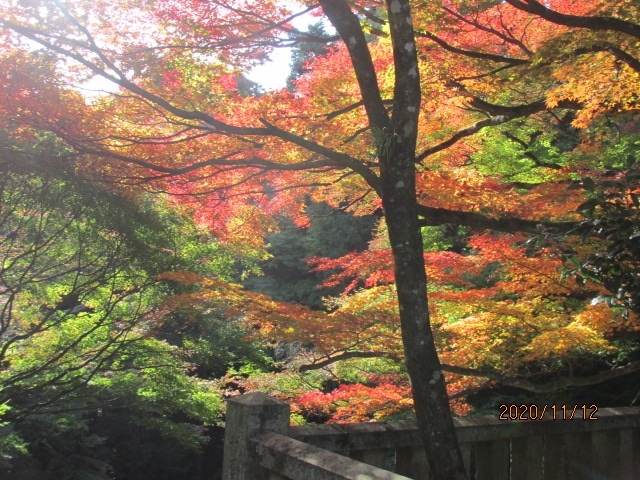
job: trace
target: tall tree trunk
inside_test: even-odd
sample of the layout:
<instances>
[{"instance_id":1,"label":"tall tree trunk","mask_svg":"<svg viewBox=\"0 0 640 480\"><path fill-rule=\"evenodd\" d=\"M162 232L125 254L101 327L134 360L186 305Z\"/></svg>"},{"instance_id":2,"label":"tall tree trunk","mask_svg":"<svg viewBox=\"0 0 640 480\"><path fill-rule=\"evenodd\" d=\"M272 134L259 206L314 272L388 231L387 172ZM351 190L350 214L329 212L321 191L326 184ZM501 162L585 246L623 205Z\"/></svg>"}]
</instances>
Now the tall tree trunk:
<instances>
[{"instance_id":1,"label":"tall tree trunk","mask_svg":"<svg viewBox=\"0 0 640 480\"><path fill-rule=\"evenodd\" d=\"M427 456L433 477L438 480L452 479L459 480L466 479L462 457L454 429L445 382L435 346L429 318L426 277L422 241L416 208L413 151L398 144L385 161L382 173L382 191L384 211L395 264L395 275L406 366L410 377L415 409L422 439L426 448Z\"/></svg>"},{"instance_id":2,"label":"tall tree trunk","mask_svg":"<svg viewBox=\"0 0 640 480\"><path fill-rule=\"evenodd\" d=\"M382 201L394 260L396 286L398 297L405 361L411 382L413 399L419 427L433 478L440 480L462 480L466 478L462 457L454 428L445 381L434 342L428 307L427 282L420 225L418 221L415 175L415 153L417 140L421 93L416 46L409 0L387 0L388 13L392 38L395 72L393 115L385 137L383 148L379 151Z\"/></svg>"},{"instance_id":3,"label":"tall tree trunk","mask_svg":"<svg viewBox=\"0 0 640 480\"><path fill-rule=\"evenodd\" d=\"M395 264L395 274L406 363L411 382L417 419L433 478L437 480L466 480L463 461L453 424L445 381L435 346L429 318L426 276L420 227L418 219L415 178L415 152L417 141L421 94L415 39L410 8L408 0L387 0L387 8L393 46L395 77L393 115L389 118L377 84L376 74L367 44L358 19L345 0L319 0L325 13L344 41L349 51L367 115L375 138L380 168L378 192L381 196Z\"/></svg>"}]
</instances>

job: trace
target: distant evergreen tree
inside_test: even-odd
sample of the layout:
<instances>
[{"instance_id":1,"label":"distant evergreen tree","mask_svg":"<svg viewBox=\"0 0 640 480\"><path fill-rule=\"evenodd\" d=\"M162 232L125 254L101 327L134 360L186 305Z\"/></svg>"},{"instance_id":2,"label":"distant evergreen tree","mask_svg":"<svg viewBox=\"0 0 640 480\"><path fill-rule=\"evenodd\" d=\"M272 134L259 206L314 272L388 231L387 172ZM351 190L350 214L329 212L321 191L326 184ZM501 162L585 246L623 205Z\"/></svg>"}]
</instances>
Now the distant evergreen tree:
<instances>
[{"instance_id":1,"label":"distant evergreen tree","mask_svg":"<svg viewBox=\"0 0 640 480\"><path fill-rule=\"evenodd\" d=\"M292 47L292 56L290 64L291 71L286 81L287 88L291 91L295 91L295 81L308 71L305 64L312 58L326 54L330 45L328 33L326 31L322 22L309 25L305 37L309 37L309 40L301 40ZM318 38L315 42L311 38Z\"/></svg>"},{"instance_id":2,"label":"distant evergreen tree","mask_svg":"<svg viewBox=\"0 0 640 480\"><path fill-rule=\"evenodd\" d=\"M260 96L264 94L264 90L259 83L251 80L243 75L239 75L236 80L237 88L238 93L243 97L255 96L256 97Z\"/></svg>"},{"instance_id":3,"label":"distant evergreen tree","mask_svg":"<svg viewBox=\"0 0 640 480\"><path fill-rule=\"evenodd\" d=\"M269 243L268 251L274 256L262 264L263 276L251 276L243 283L248 289L267 294L278 300L303 304L316 309L324 308L323 297L339 295L342 287L318 288L328 276L328 272L311 272L306 259L316 256L338 258L350 252L365 249L372 238L372 232L377 220L375 215L357 217L339 210L334 210L325 203L311 203L306 212L312 219L309 228L296 227L290 219L281 219L280 224L280 232L270 235L267 239Z\"/></svg>"}]
</instances>

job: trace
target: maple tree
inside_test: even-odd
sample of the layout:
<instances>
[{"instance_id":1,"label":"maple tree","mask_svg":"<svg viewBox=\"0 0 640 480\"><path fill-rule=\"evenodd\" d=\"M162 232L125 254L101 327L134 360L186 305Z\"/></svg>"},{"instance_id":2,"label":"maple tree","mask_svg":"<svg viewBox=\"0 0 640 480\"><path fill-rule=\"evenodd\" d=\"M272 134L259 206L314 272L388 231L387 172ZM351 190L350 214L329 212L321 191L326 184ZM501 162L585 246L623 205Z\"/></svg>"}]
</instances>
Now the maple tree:
<instances>
[{"instance_id":1,"label":"maple tree","mask_svg":"<svg viewBox=\"0 0 640 480\"><path fill-rule=\"evenodd\" d=\"M445 380L434 343L434 318L430 318L421 228L428 225L454 224L505 232L566 231L576 225L575 208L585 201L580 191L566 189L567 182L599 166L579 157L573 129L584 129L601 119L635 114L638 106L638 11L633 2L547 2L512 0L500 3L325 0L307 8L324 16L343 41L313 61L310 71L295 82L295 92L279 91L257 97L243 97L234 90L237 72L256 62L273 47L299 41L323 41L292 30L290 12L276 2L177 2L160 0L133 7L127 2L63 2L55 0L10 2L3 8L2 99L5 121L18 123L17 135L28 136L34 131L52 131L78 154L77 167L87 177L110 184L128 196L141 189L167 192L239 253L261 255L263 233L277 228L272 216L284 212L305 223L302 194L365 214L382 207L389 248L365 254L394 264L393 272L379 268L369 284L394 282L396 293L373 288L367 293L399 309L383 311L366 328L378 329L381 339L399 328L392 320L400 316L400 334L418 420L434 478L465 478L452 424ZM535 258L512 246L520 237L478 236L475 244L488 258L496 254L513 269L511 284L521 302L471 308L467 320L451 325L449 335L467 338L495 338L499 331L486 331L486 316L493 312L505 322L551 308L547 303L527 298L532 286L517 269L530 270ZM116 84L117 91L86 102L76 88L69 87L95 75ZM570 333L590 328L586 319L573 318L568 311L558 322ZM432 256L429 271L436 284L450 255ZM491 264L456 258L488 281ZM530 359L550 354L549 343L531 341ZM341 318L356 332L364 319L344 308ZM502 250L491 252L485 245L507 238ZM456 353L473 364L471 344ZM596 333L589 349L605 346ZM504 166L517 154L519 165ZM547 273L536 278L553 278L553 267ZM117 33L111 26L118 11ZM510 353L490 351L488 357Z\"/></svg>"}]
</instances>

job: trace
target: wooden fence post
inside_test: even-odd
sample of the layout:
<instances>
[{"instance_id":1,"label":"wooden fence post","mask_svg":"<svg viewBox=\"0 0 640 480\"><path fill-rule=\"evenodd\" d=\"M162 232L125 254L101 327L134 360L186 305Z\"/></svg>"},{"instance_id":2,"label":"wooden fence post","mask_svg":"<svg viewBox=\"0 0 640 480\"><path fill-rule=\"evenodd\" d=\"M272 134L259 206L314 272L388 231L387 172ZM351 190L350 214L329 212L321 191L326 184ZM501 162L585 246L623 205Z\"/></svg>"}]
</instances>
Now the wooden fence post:
<instances>
[{"instance_id":1,"label":"wooden fence post","mask_svg":"<svg viewBox=\"0 0 640 480\"><path fill-rule=\"evenodd\" d=\"M255 464L249 439L261 433L269 431L286 435L289 429L290 409L289 404L261 392L255 392L229 399L227 405L224 450L223 473L223 480L261 480L265 478L260 466Z\"/></svg>"}]
</instances>

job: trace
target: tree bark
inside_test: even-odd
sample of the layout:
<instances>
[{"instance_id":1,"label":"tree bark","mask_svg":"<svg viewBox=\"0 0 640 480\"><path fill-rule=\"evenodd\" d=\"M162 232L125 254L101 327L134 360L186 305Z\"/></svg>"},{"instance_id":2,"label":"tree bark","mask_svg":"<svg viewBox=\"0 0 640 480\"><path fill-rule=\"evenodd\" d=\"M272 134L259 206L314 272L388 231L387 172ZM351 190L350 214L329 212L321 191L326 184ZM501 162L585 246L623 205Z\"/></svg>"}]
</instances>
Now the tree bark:
<instances>
[{"instance_id":1,"label":"tree bark","mask_svg":"<svg viewBox=\"0 0 640 480\"><path fill-rule=\"evenodd\" d=\"M395 73L393 116L389 118L378 87L375 69L359 20L345 0L320 0L323 11L347 46L371 129L375 137L380 169L380 178L378 192L381 196L395 265L395 275L405 359L411 383L416 414L432 476L436 480L466 480L463 461L455 432L444 378L431 330L428 307L426 270L424 260L415 181L416 150L421 93L415 38L410 8L408 0L386 0L392 41Z\"/></svg>"},{"instance_id":2,"label":"tree bark","mask_svg":"<svg viewBox=\"0 0 640 480\"><path fill-rule=\"evenodd\" d=\"M415 194L415 174L413 164L413 152L409 146L396 145L392 155L383 162L382 176L382 199L394 260L396 285L406 366L409 374L417 419L433 478L438 480L451 479L461 480L466 478L461 454L454 429L445 382L435 345L430 323L427 294L427 283Z\"/></svg>"},{"instance_id":3,"label":"tree bark","mask_svg":"<svg viewBox=\"0 0 640 480\"><path fill-rule=\"evenodd\" d=\"M421 436L425 446L432 477L439 480L450 479L461 480L466 478L463 461L454 428L445 381L435 345L430 323L427 293L427 282L420 225L419 221L415 177L415 154L417 139L417 127L421 95L415 40L408 1L388 0L387 4L393 47L395 74L393 117L387 129L382 129L378 145L382 201L393 256L405 361L411 382L414 405Z\"/></svg>"}]
</instances>

